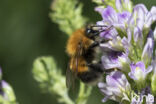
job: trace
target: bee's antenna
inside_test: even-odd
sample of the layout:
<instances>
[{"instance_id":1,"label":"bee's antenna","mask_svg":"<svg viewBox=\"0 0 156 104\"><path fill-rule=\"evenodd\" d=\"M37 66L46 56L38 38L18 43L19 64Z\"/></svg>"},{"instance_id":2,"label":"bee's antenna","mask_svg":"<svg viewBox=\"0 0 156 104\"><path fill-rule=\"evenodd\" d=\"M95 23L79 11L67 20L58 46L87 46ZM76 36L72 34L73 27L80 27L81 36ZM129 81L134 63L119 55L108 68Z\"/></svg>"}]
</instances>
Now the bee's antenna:
<instances>
[{"instance_id":1,"label":"bee's antenna","mask_svg":"<svg viewBox=\"0 0 156 104\"><path fill-rule=\"evenodd\" d=\"M97 35L102 32L109 30L113 28L113 26L112 24L109 28L103 29L101 31L97 31L97 32L93 34L96 35ZM105 25L98 25L100 26L95 26L98 27L108 27Z\"/></svg>"}]
</instances>

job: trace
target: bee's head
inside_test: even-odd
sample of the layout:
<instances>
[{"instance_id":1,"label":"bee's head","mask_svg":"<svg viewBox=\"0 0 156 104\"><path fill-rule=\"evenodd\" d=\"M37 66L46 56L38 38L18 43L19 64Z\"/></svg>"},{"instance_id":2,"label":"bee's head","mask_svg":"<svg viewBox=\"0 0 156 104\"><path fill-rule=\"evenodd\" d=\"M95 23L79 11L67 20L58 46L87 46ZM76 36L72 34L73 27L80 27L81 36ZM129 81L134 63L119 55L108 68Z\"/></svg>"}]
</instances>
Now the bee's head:
<instances>
[{"instance_id":1,"label":"bee's head","mask_svg":"<svg viewBox=\"0 0 156 104\"><path fill-rule=\"evenodd\" d=\"M86 28L85 35L89 38L94 40L97 36L98 37L101 32L108 31L111 29L112 29L113 26L101 25L90 25L86 26Z\"/></svg>"},{"instance_id":2,"label":"bee's head","mask_svg":"<svg viewBox=\"0 0 156 104\"><path fill-rule=\"evenodd\" d=\"M86 27L85 33L86 37L87 37L91 39L93 39L97 36L98 36L99 33L98 30L99 32L98 28L95 28L94 25L89 25L87 26Z\"/></svg>"}]
</instances>

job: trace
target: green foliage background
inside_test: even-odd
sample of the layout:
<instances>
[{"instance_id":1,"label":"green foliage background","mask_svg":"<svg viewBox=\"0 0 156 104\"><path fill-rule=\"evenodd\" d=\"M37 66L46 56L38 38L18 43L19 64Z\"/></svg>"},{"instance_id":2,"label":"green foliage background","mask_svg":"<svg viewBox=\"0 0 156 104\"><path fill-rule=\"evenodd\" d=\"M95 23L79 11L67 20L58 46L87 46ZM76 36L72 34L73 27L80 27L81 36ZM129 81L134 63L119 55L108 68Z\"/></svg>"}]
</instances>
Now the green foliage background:
<instances>
[{"instance_id":1,"label":"green foliage background","mask_svg":"<svg viewBox=\"0 0 156 104\"><path fill-rule=\"evenodd\" d=\"M12 85L16 95L17 99L20 104L57 104L56 97L55 95L46 94L41 92L37 83L33 78L31 70L32 68L32 64L35 58L39 56L49 55L54 57L57 61L58 66L65 72L68 59L67 55L65 53L65 47L66 41L68 37L61 32L56 24L52 23L48 15L49 15L51 3L51 0L0 0L0 65L3 70L3 78ZM95 22L101 19L100 15L93 10L96 5L91 2L91 0L80 0L78 1L83 2L84 6L83 15L89 18L91 22ZM91 97L89 99L90 104L103 104L99 101L101 101L102 96L98 90L93 90ZM156 0L134 0L134 3L144 3L149 9L152 5L156 5Z\"/></svg>"}]
</instances>

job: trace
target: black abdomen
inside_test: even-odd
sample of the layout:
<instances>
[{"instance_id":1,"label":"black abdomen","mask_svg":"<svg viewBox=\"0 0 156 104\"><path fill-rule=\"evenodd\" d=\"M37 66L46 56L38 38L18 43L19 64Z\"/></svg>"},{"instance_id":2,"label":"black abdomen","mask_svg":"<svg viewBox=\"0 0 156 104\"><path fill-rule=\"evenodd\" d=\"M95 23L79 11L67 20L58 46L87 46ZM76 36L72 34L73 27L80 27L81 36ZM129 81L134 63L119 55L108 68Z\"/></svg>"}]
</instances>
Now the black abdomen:
<instances>
[{"instance_id":1,"label":"black abdomen","mask_svg":"<svg viewBox=\"0 0 156 104\"><path fill-rule=\"evenodd\" d=\"M78 73L78 77L84 82L87 83L91 83L96 81L100 78L103 73L103 69L100 63L96 63L98 64L92 64L88 65L89 69L87 72Z\"/></svg>"}]
</instances>

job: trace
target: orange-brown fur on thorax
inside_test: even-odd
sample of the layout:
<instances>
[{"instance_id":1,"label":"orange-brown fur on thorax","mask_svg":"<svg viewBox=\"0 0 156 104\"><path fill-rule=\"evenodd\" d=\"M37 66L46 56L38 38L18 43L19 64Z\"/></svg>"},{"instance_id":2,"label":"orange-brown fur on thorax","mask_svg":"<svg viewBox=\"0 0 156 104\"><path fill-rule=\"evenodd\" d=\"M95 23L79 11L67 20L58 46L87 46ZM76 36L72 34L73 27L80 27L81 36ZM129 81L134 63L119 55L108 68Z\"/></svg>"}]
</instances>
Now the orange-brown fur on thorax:
<instances>
[{"instance_id":1,"label":"orange-brown fur on thorax","mask_svg":"<svg viewBox=\"0 0 156 104\"><path fill-rule=\"evenodd\" d=\"M79 29L74 32L69 39L67 43L67 45L66 50L69 56L75 56L76 55L78 51L81 51L77 49L79 48L78 47L80 43L82 44L81 49L86 50L87 50L90 45L91 45L93 41L85 36L85 29L83 28L81 29ZM84 52L80 52L80 55L84 54L82 53Z\"/></svg>"}]
</instances>

